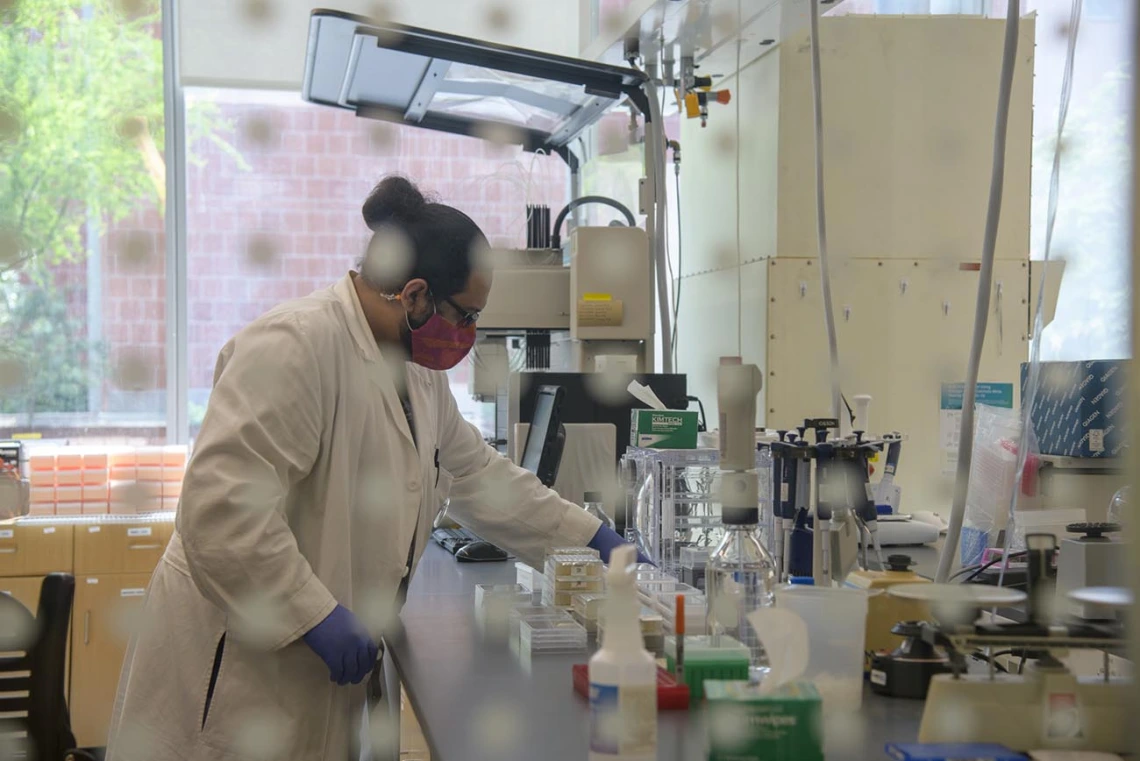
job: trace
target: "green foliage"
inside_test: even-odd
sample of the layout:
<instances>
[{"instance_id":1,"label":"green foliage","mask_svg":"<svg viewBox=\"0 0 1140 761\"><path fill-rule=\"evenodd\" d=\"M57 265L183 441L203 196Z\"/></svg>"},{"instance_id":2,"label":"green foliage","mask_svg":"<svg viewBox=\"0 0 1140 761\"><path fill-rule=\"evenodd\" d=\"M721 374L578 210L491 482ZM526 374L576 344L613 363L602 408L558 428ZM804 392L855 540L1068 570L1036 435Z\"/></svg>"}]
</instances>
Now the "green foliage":
<instances>
[{"instance_id":1,"label":"green foliage","mask_svg":"<svg viewBox=\"0 0 1140 761\"><path fill-rule=\"evenodd\" d=\"M74 318L69 311L69 295L54 288L6 285L0 283L0 310L20 329L5 337L2 353L17 360L23 368L23 381L15 391L8 391L0 400L0 414L26 413L32 418L36 413L85 411L88 407L88 372L104 365L102 346L87 346L83 321Z\"/></svg>"},{"instance_id":2,"label":"green foliage","mask_svg":"<svg viewBox=\"0 0 1140 761\"><path fill-rule=\"evenodd\" d=\"M8 113L16 125L15 134L0 142L0 229L14 230L22 244L17 265L27 265L26 274L42 282L51 265L74 258L81 250L81 222L89 216L114 221L125 217L142 199L156 199L157 192L136 141L145 129L158 147L162 145L164 108L160 3L154 0L134 4L141 13L128 19L108 0L16 0L0 27L0 109Z\"/></svg>"}]
</instances>

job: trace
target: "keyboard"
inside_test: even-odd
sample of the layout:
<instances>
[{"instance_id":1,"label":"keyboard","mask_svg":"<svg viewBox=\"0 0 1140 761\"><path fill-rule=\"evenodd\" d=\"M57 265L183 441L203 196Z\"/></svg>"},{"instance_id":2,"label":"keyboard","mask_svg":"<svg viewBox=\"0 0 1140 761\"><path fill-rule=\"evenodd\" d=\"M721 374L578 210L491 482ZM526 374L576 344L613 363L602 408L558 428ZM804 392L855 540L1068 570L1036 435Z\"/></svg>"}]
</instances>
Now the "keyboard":
<instances>
[{"instance_id":1,"label":"keyboard","mask_svg":"<svg viewBox=\"0 0 1140 761\"><path fill-rule=\"evenodd\" d=\"M481 541L479 537L467 530L462 528L455 529L447 528L438 528L433 530L432 535L433 540L452 555L456 554L460 549L469 544L476 541Z\"/></svg>"}]
</instances>

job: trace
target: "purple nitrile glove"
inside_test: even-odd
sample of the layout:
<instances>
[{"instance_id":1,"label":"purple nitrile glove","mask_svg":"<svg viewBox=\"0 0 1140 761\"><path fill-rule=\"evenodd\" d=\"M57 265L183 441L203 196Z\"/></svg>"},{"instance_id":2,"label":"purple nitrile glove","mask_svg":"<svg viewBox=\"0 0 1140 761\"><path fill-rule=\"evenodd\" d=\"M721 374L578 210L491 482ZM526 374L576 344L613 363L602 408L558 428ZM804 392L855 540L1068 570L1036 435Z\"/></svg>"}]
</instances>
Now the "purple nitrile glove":
<instances>
[{"instance_id":1,"label":"purple nitrile glove","mask_svg":"<svg viewBox=\"0 0 1140 761\"><path fill-rule=\"evenodd\" d=\"M338 604L330 614L303 636L304 641L328 666L331 680L342 686L349 683L359 684L373 668L379 649L357 617L346 608Z\"/></svg>"},{"instance_id":2,"label":"purple nitrile glove","mask_svg":"<svg viewBox=\"0 0 1140 761\"><path fill-rule=\"evenodd\" d=\"M603 524L588 543L589 547L598 551L603 562L608 564L611 552L617 547L628 543L618 534L614 530ZM650 559L644 556L639 550L637 554L637 563L653 563Z\"/></svg>"}]
</instances>

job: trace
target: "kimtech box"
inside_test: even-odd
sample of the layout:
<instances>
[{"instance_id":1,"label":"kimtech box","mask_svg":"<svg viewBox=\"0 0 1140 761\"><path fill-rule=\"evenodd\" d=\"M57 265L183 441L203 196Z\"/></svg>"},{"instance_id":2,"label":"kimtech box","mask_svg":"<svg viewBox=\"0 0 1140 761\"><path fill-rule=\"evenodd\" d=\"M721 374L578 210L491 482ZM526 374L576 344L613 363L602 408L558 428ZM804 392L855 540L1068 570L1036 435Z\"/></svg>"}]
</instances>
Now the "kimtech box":
<instances>
[{"instance_id":1,"label":"kimtech box","mask_svg":"<svg viewBox=\"0 0 1140 761\"><path fill-rule=\"evenodd\" d=\"M1075 362L1041 362L1040 381L1030 417L1041 454L1084 458L1116 457L1120 455L1129 438L1126 410L1127 381L1129 370L1129 360L1095 360ZM1029 366L1025 362L1021 366L1022 400L1025 396Z\"/></svg>"},{"instance_id":2,"label":"kimtech box","mask_svg":"<svg viewBox=\"0 0 1140 761\"><path fill-rule=\"evenodd\" d=\"M821 720L821 698L815 686L809 682L792 682L767 693L760 692L759 687L746 681L711 681L705 681L704 690L707 702L710 745L709 761L824 761Z\"/></svg>"},{"instance_id":3,"label":"kimtech box","mask_svg":"<svg viewBox=\"0 0 1140 761\"><path fill-rule=\"evenodd\" d=\"M638 409L631 411L631 430L630 445L641 448L674 449L695 449L697 445L698 415L696 411Z\"/></svg>"}]
</instances>

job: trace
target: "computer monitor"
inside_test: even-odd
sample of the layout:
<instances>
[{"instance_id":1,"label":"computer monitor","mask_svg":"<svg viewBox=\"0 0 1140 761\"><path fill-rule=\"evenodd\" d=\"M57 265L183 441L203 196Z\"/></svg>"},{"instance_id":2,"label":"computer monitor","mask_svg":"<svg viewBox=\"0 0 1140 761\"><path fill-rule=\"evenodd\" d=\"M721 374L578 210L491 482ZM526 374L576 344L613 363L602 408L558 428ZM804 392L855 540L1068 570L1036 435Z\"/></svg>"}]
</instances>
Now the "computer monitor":
<instances>
[{"instance_id":1,"label":"computer monitor","mask_svg":"<svg viewBox=\"0 0 1140 761\"><path fill-rule=\"evenodd\" d=\"M556 480L565 441L565 429L560 420L561 406L565 391L559 386L546 385L539 388L536 394L527 437L521 460L521 467L536 474L542 483L551 488Z\"/></svg>"}]
</instances>

